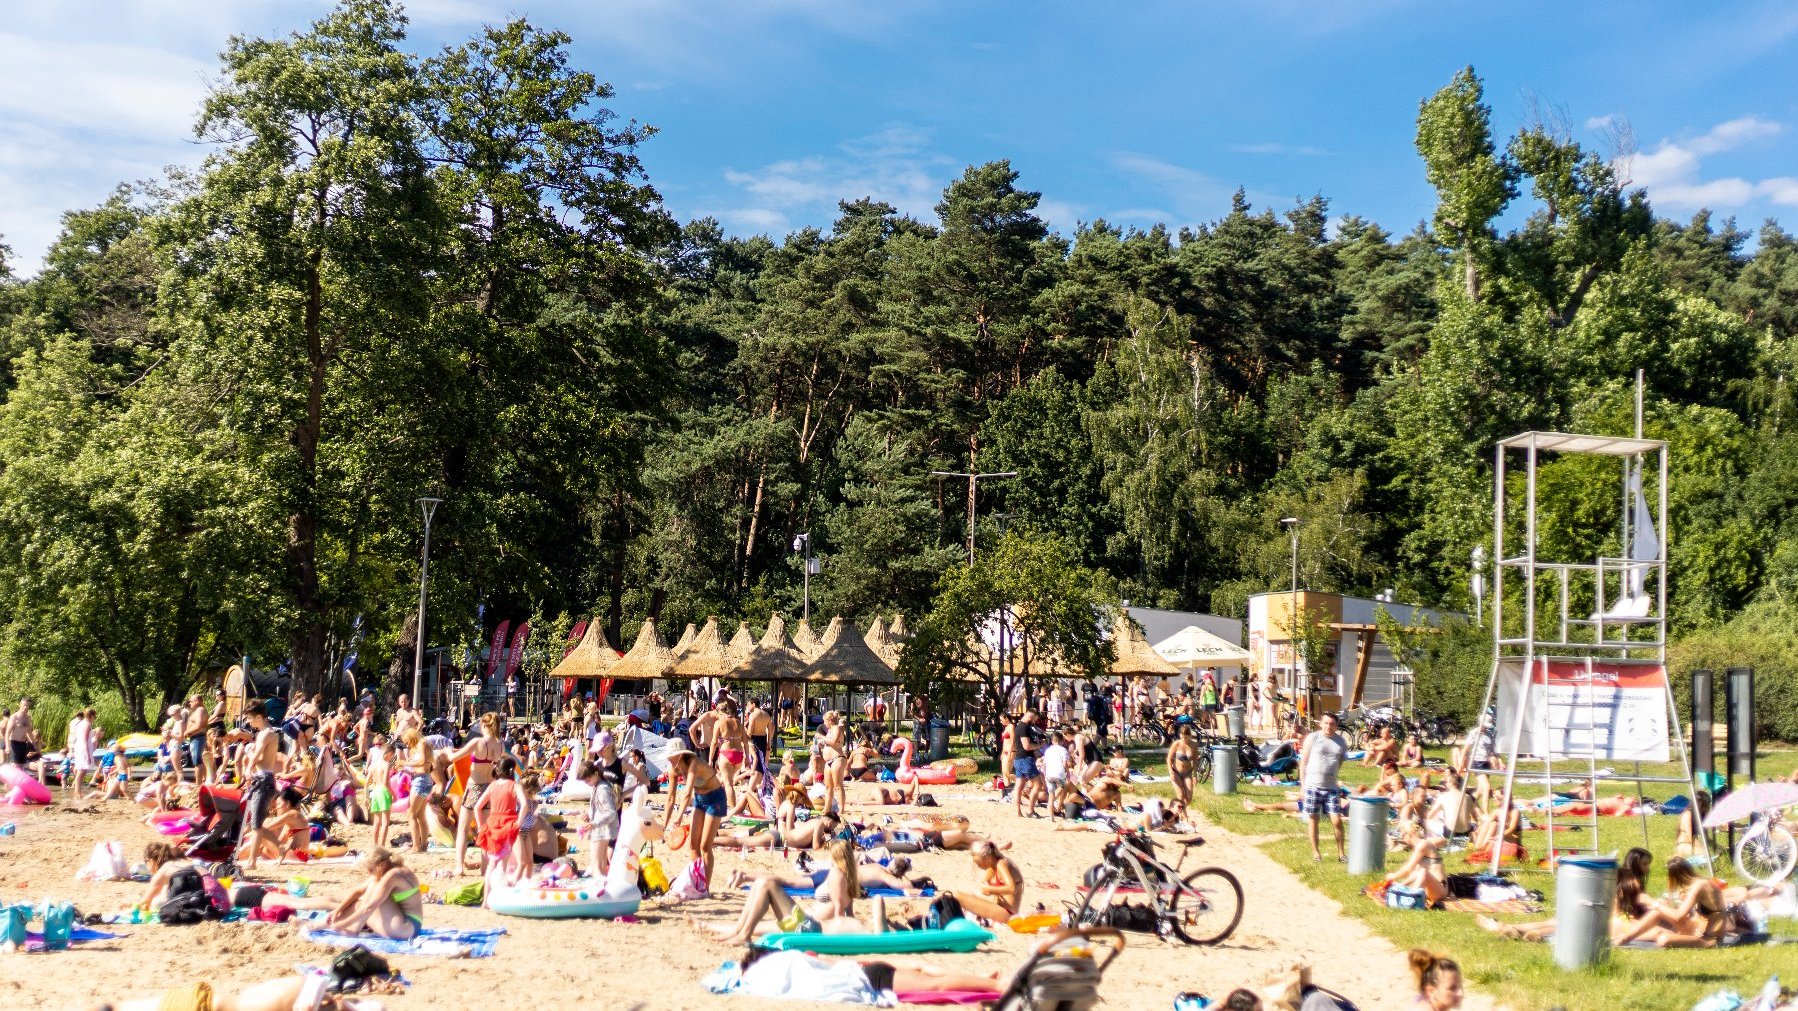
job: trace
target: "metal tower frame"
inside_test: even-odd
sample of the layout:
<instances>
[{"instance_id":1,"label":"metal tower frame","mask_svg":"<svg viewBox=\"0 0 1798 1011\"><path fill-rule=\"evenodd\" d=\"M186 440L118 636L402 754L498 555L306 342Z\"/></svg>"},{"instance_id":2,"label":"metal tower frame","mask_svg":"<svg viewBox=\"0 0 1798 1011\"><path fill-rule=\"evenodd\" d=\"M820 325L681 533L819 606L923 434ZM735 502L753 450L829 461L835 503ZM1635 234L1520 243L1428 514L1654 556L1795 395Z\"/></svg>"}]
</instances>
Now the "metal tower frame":
<instances>
[{"instance_id":1,"label":"metal tower frame","mask_svg":"<svg viewBox=\"0 0 1798 1011\"><path fill-rule=\"evenodd\" d=\"M1540 691L1542 712L1547 713L1547 686L1536 687L1534 669L1552 662L1658 667L1666 675L1666 623L1669 472L1666 442L1660 440L1530 431L1499 441L1495 450L1492 593L1494 660L1481 713L1484 721L1504 670L1521 664L1523 684L1508 743L1495 740L1493 751L1507 757L1502 812L1511 806L1520 761L1540 762L1542 783L1551 791L1555 781L1553 748L1541 755L1519 755L1524 721ZM1539 554L1538 473L1542 453L1576 454L1618 458L1622 464L1623 482L1621 556L1578 562L1544 560ZM1599 774L1595 747L1587 747L1585 768L1566 778L1586 781L1592 795L1591 845L1576 851L1595 852L1598 847L1598 783L1611 781L1634 782L1640 801L1644 782L1682 783L1691 788L1691 769L1670 679L1666 679L1665 709L1670 735L1685 773L1684 779L1644 775L1637 760L1633 772ZM1649 515L1658 533L1658 558L1631 559L1631 467L1645 487L1644 457L1651 457L1659 478ZM1508 456L1515 451L1524 454L1523 545L1507 554ZM1627 599L1631 576L1639 573L1651 606L1641 615L1612 614L1607 609ZM1594 607L1590 617L1575 616L1571 600L1589 587ZM1522 581L1520 603L1506 606L1506 576ZM1558 848L1553 807L1546 811L1551 853ZM1596 727L1593 694L1585 693L1586 727ZM1493 845L1492 870L1499 869L1503 836ZM1645 840L1648 831L1645 811L1642 820ZM1613 599L1607 592L1613 584L1618 591Z\"/></svg>"}]
</instances>

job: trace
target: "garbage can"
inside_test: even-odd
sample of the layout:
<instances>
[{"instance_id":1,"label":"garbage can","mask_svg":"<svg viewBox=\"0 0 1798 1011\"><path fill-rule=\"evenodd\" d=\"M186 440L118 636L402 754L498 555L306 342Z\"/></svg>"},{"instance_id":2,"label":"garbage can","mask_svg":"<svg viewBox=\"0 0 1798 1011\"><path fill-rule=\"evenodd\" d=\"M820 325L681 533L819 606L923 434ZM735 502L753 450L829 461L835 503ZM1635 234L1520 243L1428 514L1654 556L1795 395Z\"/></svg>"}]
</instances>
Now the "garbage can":
<instances>
[{"instance_id":1,"label":"garbage can","mask_svg":"<svg viewBox=\"0 0 1798 1011\"><path fill-rule=\"evenodd\" d=\"M1227 733L1231 738L1242 738L1245 734L1245 707L1241 705L1232 705L1224 709Z\"/></svg>"},{"instance_id":2,"label":"garbage can","mask_svg":"<svg viewBox=\"0 0 1798 1011\"><path fill-rule=\"evenodd\" d=\"M1347 835L1347 863L1350 874L1369 874L1384 871L1389 807L1388 799L1380 796L1350 796Z\"/></svg>"},{"instance_id":3,"label":"garbage can","mask_svg":"<svg viewBox=\"0 0 1798 1011\"><path fill-rule=\"evenodd\" d=\"M1556 917L1553 950L1556 964L1563 969L1576 969L1607 960L1610 952L1609 929L1617 877L1616 857L1564 857L1559 861L1555 886Z\"/></svg>"},{"instance_id":4,"label":"garbage can","mask_svg":"<svg viewBox=\"0 0 1798 1011\"><path fill-rule=\"evenodd\" d=\"M932 719L930 726L930 747L926 761L940 761L948 758L950 726L948 722L940 719Z\"/></svg>"},{"instance_id":5,"label":"garbage can","mask_svg":"<svg viewBox=\"0 0 1798 1011\"><path fill-rule=\"evenodd\" d=\"M1212 768L1212 782L1214 793L1219 795L1233 794L1237 791L1238 773L1238 756L1234 746L1226 745L1215 745L1211 748Z\"/></svg>"}]
</instances>

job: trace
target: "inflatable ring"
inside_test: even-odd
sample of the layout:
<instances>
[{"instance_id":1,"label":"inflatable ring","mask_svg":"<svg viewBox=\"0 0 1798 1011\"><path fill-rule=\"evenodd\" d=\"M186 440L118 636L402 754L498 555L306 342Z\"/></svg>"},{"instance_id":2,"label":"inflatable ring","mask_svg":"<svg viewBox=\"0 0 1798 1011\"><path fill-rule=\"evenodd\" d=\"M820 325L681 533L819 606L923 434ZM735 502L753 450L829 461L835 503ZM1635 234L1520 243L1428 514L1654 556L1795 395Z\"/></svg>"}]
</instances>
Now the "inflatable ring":
<instances>
[{"instance_id":1,"label":"inflatable ring","mask_svg":"<svg viewBox=\"0 0 1798 1011\"><path fill-rule=\"evenodd\" d=\"M604 882L597 880L582 880L566 886L543 887L527 884L488 890L485 904L496 913L511 916L548 919L611 919L636 913L640 905L640 898L621 899L608 896L602 889Z\"/></svg>"}]
</instances>

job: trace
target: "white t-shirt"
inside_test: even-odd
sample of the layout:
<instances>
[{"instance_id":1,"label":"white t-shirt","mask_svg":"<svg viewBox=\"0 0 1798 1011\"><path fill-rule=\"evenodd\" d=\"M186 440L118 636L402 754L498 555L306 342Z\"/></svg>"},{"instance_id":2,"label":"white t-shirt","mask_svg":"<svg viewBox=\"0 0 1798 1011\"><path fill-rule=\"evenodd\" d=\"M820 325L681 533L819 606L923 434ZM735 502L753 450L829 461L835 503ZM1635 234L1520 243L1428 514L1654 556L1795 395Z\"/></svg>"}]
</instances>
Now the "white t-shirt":
<instances>
[{"instance_id":1,"label":"white t-shirt","mask_svg":"<svg viewBox=\"0 0 1798 1011\"><path fill-rule=\"evenodd\" d=\"M1052 743L1041 752L1039 759L1042 774L1047 779L1065 779L1069 758L1069 753L1066 747L1058 743Z\"/></svg>"},{"instance_id":2,"label":"white t-shirt","mask_svg":"<svg viewBox=\"0 0 1798 1011\"><path fill-rule=\"evenodd\" d=\"M1338 785L1338 775L1348 749L1346 740L1338 734L1328 736L1319 730L1310 734L1304 743L1305 767L1302 771L1302 786L1306 789L1336 789Z\"/></svg>"}]
</instances>

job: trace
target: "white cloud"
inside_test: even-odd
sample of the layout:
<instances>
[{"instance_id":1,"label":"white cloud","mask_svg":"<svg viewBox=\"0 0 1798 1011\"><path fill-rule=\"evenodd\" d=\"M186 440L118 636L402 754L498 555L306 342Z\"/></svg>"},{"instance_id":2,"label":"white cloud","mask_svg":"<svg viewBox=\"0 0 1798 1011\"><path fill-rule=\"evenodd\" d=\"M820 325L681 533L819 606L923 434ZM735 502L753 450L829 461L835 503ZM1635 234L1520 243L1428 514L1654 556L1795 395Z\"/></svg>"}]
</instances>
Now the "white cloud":
<instances>
[{"instance_id":1,"label":"white cloud","mask_svg":"<svg viewBox=\"0 0 1798 1011\"><path fill-rule=\"evenodd\" d=\"M1314 157L1328 155L1328 151L1322 148L1308 145L1291 145L1274 142L1230 145L1225 149L1233 153L1257 155L1274 155Z\"/></svg>"},{"instance_id":2,"label":"white cloud","mask_svg":"<svg viewBox=\"0 0 1798 1011\"><path fill-rule=\"evenodd\" d=\"M1609 114L1591 117L1584 121L1585 128L1589 130L1602 130L1611 127L1616 121L1616 117Z\"/></svg>"},{"instance_id":3,"label":"white cloud","mask_svg":"<svg viewBox=\"0 0 1798 1011\"><path fill-rule=\"evenodd\" d=\"M960 166L953 159L930 150L930 132L908 124L893 124L875 133L842 141L831 153L777 161L753 170L726 169L722 176L732 187L756 198L752 207L717 212L721 218L760 230L782 229L790 218L813 220L833 218L837 201L870 197L890 203L902 213L930 221L942 193Z\"/></svg>"},{"instance_id":4,"label":"white cloud","mask_svg":"<svg viewBox=\"0 0 1798 1011\"><path fill-rule=\"evenodd\" d=\"M1091 215L1087 213L1087 205L1050 198L1045 198L1039 201L1036 214L1054 230L1061 232L1071 237L1075 233L1082 221L1091 220Z\"/></svg>"},{"instance_id":5,"label":"white cloud","mask_svg":"<svg viewBox=\"0 0 1798 1011\"><path fill-rule=\"evenodd\" d=\"M1619 166L1623 178L1631 185L1646 188L1656 205L1685 210L1704 208L1724 209L1744 206L1760 195L1779 203L1798 203L1798 181L1785 177L1756 181L1737 176L1703 179L1703 162L1708 156L1726 153L1784 132L1782 124L1750 115L1728 120L1695 137L1683 141L1663 140L1651 151L1626 157Z\"/></svg>"},{"instance_id":6,"label":"white cloud","mask_svg":"<svg viewBox=\"0 0 1798 1011\"><path fill-rule=\"evenodd\" d=\"M1153 191L1173 209L1174 214L1161 214L1155 219L1174 226L1212 219L1227 211L1235 188L1202 171L1137 152L1113 152L1109 161L1117 171Z\"/></svg>"}]
</instances>

